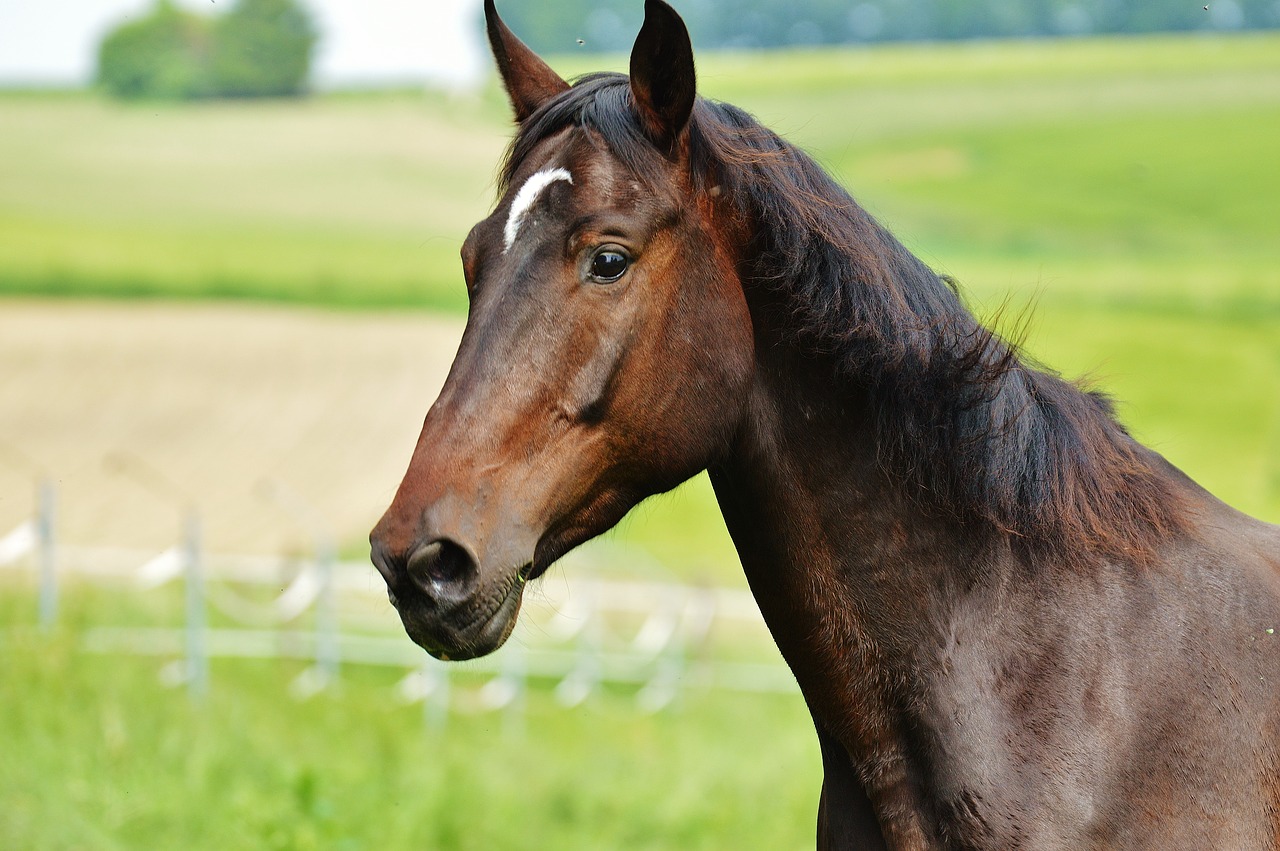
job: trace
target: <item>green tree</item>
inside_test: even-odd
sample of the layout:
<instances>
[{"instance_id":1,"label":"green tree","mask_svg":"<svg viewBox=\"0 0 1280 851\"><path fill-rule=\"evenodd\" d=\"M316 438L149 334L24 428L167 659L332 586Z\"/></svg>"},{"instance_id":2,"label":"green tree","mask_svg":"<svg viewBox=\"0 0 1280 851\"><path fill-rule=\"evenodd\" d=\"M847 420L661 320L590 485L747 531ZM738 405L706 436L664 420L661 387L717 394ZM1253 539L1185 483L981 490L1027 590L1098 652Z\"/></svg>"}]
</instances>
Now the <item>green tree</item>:
<instances>
[{"instance_id":1,"label":"green tree","mask_svg":"<svg viewBox=\"0 0 1280 851\"><path fill-rule=\"evenodd\" d=\"M106 90L117 97L132 99L141 98L188 99L209 94L210 86L206 69L211 37L208 20L176 8L170 0L161 0L153 13L142 19L124 24L110 33L101 44L98 55L97 80Z\"/></svg>"},{"instance_id":2,"label":"green tree","mask_svg":"<svg viewBox=\"0 0 1280 851\"><path fill-rule=\"evenodd\" d=\"M305 87L317 34L307 13L293 0L242 0L215 24L211 70L214 87L219 95L230 97L288 96L301 93Z\"/></svg>"},{"instance_id":3,"label":"green tree","mask_svg":"<svg viewBox=\"0 0 1280 851\"><path fill-rule=\"evenodd\" d=\"M317 35L308 15L294 0L242 0L227 13L213 21L178 9L171 0L160 0L154 11L143 19L123 24L107 35L99 48L97 81L111 94L123 98L190 99L204 97L263 97L296 95L304 91Z\"/></svg>"}]
</instances>

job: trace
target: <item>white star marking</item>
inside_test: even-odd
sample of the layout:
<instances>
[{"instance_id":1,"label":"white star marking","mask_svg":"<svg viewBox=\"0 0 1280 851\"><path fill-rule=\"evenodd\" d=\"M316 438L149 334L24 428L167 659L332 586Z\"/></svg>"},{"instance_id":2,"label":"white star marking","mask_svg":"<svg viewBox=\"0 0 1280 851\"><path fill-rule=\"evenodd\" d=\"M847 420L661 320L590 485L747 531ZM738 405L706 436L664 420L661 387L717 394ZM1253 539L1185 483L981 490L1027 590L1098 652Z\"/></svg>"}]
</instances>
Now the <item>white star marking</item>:
<instances>
[{"instance_id":1,"label":"white star marking","mask_svg":"<svg viewBox=\"0 0 1280 851\"><path fill-rule=\"evenodd\" d=\"M570 173L562 167L540 171L531 176L519 190L511 205L504 231L504 253L510 249L515 241L526 214L543 191L551 184L562 179L573 185L573 179Z\"/></svg>"}]
</instances>

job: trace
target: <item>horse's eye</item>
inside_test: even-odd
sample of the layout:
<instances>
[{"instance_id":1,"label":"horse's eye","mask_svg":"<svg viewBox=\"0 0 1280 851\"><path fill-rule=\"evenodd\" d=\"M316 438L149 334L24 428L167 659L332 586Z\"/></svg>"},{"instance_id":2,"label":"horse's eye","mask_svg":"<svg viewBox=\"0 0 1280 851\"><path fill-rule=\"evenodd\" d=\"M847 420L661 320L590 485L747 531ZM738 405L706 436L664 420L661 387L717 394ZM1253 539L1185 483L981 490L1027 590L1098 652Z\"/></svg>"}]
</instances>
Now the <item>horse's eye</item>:
<instances>
[{"instance_id":1,"label":"horse's eye","mask_svg":"<svg viewBox=\"0 0 1280 851\"><path fill-rule=\"evenodd\" d=\"M590 278L597 283L611 283L618 280L626 271L629 265L629 258L619 250L607 248L595 253L590 268Z\"/></svg>"}]
</instances>

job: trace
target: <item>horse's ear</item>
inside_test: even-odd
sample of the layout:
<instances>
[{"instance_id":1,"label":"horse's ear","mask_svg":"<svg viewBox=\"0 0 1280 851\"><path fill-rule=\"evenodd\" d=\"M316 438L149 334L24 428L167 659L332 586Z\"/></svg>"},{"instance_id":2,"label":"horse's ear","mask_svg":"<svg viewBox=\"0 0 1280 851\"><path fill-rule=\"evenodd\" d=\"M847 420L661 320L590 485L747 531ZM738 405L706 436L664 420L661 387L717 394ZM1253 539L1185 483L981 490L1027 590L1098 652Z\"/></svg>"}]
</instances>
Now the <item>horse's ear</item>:
<instances>
[{"instance_id":1,"label":"horse's ear","mask_svg":"<svg viewBox=\"0 0 1280 851\"><path fill-rule=\"evenodd\" d=\"M633 48L630 59L630 84L637 110L649 136L668 153L672 152L691 115L696 93L696 78L691 41L684 23L674 9L662 0L646 0L644 22Z\"/></svg>"},{"instance_id":2,"label":"horse's ear","mask_svg":"<svg viewBox=\"0 0 1280 851\"><path fill-rule=\"evenodd\" d=\"M510 30L497 14L494 0L485 0L484 8L488 38L499 72L513 108L517 122L523 122L547 100L569 89L569 84L554 71Z\"/></svg>"}]
</instances>

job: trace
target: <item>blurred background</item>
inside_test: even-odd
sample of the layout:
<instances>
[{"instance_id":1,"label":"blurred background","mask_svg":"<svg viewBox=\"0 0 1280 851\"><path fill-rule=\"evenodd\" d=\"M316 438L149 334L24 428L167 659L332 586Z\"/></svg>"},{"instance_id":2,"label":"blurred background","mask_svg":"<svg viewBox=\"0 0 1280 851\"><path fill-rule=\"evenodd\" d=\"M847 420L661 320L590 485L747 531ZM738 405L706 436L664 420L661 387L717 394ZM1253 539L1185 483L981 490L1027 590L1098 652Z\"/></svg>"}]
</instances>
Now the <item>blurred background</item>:
<instances>
[{"instance_id":1,"label":"blurred background","mask_svg":"<svg viewBox=\"0 0 1280 851\"><path fill-rule=\"evenodd\" d=\"M513 641L492 659L450 667L431 663L406 639L367 559L367 532L391 498L459 340L466 304L457 255L463 236L493 203L495 169L511 131L507 103L489 69L478 1L336 0L64 0L56 5L0 0L0 750L0 848L811 848L821 765L803 704L754 610L705 478L640 506L606 539L576 552L542 582ZM1028 316L1028 355L1115 394L1126 425L1235 508L1280 523L1280 1L1272 0L866 0L683 0L705 96L737 103L809 151L931 266L957 279L978 315ZM505 1L500 12L564 76L621 69L642 17L641 0Z\"/></svg>"}]
</instances>

